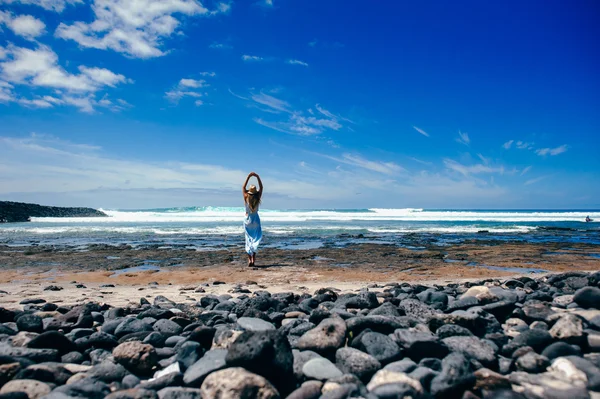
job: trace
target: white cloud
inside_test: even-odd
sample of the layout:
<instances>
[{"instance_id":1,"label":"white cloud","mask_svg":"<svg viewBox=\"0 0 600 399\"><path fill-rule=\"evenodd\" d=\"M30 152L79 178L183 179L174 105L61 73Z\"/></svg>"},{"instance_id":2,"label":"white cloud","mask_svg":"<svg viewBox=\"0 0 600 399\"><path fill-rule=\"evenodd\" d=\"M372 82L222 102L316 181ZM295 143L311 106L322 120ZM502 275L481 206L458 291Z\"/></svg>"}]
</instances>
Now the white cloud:
<instances>
[{"instance_id":1,"label":"white cloud","mask_svg":"<svg viewBox=\"0 0 600 399\"><path fill-rule=\"evenodd\" d=\"M80 74L71 74L58 65L58 56L49 47L41 45L35 50L13 46L7 47L9 59L0 63L1 77L11 83L31 85L80 92L91 92L99 90L105 86L113 87L121 83L130 83L131 81L122 75L114 73L108 69L83 66L79 66Z\"/></svg>"},{"instance_id":2,"label":"white cloud","mask_svg":"<svg viewBox=\"0 0 600 399\"><path fill-rule=\"evenodd\" d=\"M24 106L32 108L50 108L56 105L60 105L64 104L64 100L51 96L45 96L32 99L26 99L22 98L17 100L18 103Z\"/></svg>"},{"instance_id":3,"label":"white cloud","mask_svg":"<svg viewBox=\"0 0 600 399\"><path fill-rule=\"evenodd\" d=\"M211 77L215 77L216 75L216 73L214 72L200 72L199 74L200 76Z\"/></svg>"},{"instance_id":4,"label":"white cloud","mask_svg":"<svg viewBox=\"0 0 600 399\"><path fill-rule=\"evenodd\" d=\"M47 203L70 206L89 206L111 208L146 208L213 204L223 206L239 206L239 186L248 172L221 165L190 163L157 159L147 160L115 157L95 145L70 143L53 137L34 135L26 138L0 137L0 196L10 200ZM311 154L304 152L299 158L293 159L297 152L291 151L288 157L290 168L263 163L260 172L269 194L264 200L264 207L269 209L331 207L357 208L362 207L421 207L425 208L456 207L482 208L487 206L506 207L511 204L512 193L498 185L470 178L454 177L422 171L411 175L396 163L366 158L358 154L346 153L330 159L336 167L307 159ZM321 158L331 156L323 154L312 154ZM199 149L207 153L215 149Z\"/></svg>"},{"instance_id":5,"label":"white cloud","mask_svg":"<svg viewBox=\"0 0 600 399\"><path fill-rule=\"evenodd\" d=\"M282 121L267 121L261 118L254 118L255 122L266 127L285 133L303 136L307 136L318 135L328 130L338 131L343 127L339 119L329 112L324 110L330 116L324 118L313 116L304 116L300 111L290 111L288 102L284 102L284 106L277 103L271 103L269 106L275 109L280 108L279 110L290 114L286 120ZM264 105L268 105L264 102L258 102ZM253 100L256 100L253 95Z\"/></svg>"},{"instance_id":6,"label":"white cloud","mask_svg":"<svg viewBox=\"0 0 600 399\"><path fill-rule=\"evenodd\" d=\"M210 12L211 15L222 14L228 14L231 9L231 3L220 2L213 11Z\"/></svg>"},{"instance_id":7,"label":"white cloud","mask_svg":"<svg viewBox=\"0 0 600 399\"><path fill-rule=\"evenodd\" d=\"M511 148L511 147L514 142L514 140L510 140L508 141L503 144L503 148L507 149L507 150Z\"/></svg>"},{"instance_id":8,"label":"white cloud","mask_svg":"<svg viewBox=\"0 0 600 399\"><path fill-rule=\"evenodd\" d=\"M8 12L4 12L0 11L0 26L3 24L13 31L14 34L21 36L26 39L32 40L43 34L45 31L45 24L40 20L30 15L20 15L16 16Z\"/></svg>"},{"instance_id":9,"label":"white cloud","mask_svg":"<svg viewBox=\"0 0 600 399\"><path fill-rule=\"evenodd\" d=\"M325 109L320 106L320 104L316 104L315 106L316 110L328 118L333 119L335 119L345 121L353 124L355 123L351 120L347 118L332 113Z\"/></svg>"},{"instance_id":10,"label":"white cloud","mask_svg":"<svg viewBox=\"0 0 600 399\"><path fill-rule=\"evenodd\" d=\"M315 108L317 112L312 109L307 110L308 115L302 111L294 109L289 102L273 96L262 91L257 94L252 93L247 97L234 93L230 88L229 91L234 97L250 102L248 106L258 108L260 111L277 115L282 115L285 119L275 120L267 120L261 117L257 117L253 118L254 122L274 130L285 133L303 136L307 136L318 135L327 130L339 131L343 127L342 122L348 122L353 123L352 121L343 117L336 115L316 104ZM272 90L271 94L280 90Z\"/></svg>"},{"instance_id":11,"label":"white cloud","mask_svg":"<svg viewBox=\"0 0 600 399\"><path fill-rule=\"evenodd\" d=\"M306 67L310 66L307 63L299 60L293 59L289 59L285 62L288 64L293 65L298 65Z\"/></svg>"},{"instance_id":12,"label":"white cloud","mask_svg":"<svg viewBox=\"0 0 600 399\"><path fill-rule=\"evenodd\" d=\"M265 60L261 57L252 55L242 55L242 57L241 57L244 62L257 62Z\"/></svg>"},{"instance_id":13,"label":"white cloud","mask_svg":"<svg viewBox=\"0 0 600 399\"><path fill-rule=\"evenodd\" d=\"M0 80L0 103L8 103L16 100L15 94L12 92L13 86L7 82Z\"/></svg>"},{"instance_id":14,"label":"white cloud","mask_svg":"<svg viewBox=\"0 0 600 399\"><path fill-rule=\"evenodd\" d=\"M43 8L49 11L62 12L67 5L72 5L83 4L83 0L0 0L0 4L14 4L35 5Z\"/></svg>"},{"instance_id":15,"label":"white cloud","mask_svg":"<svg viewBox=\"0 0 600 399\"><path fill-rule=\"evenodd\" d=\"M107 94L97 103L98 106L103 107L109 109L114 112L118 112L134 107L126 101L122 99L117 99L114 101L110 100Z\"/></svg>"},{"instance_id":16,"label":"white cloud","mask_svg":"<svg viewBox=\"0 0 600 399\"><path fill-rule=\"evenodd\" d=\"M412 127L418 132L424 136L429 137L429 134L423 130L415 126Z\"/></svg>"},{"instance_id":17,"label":"white cloud","mask_svg":"<svg viewBox=\"0 0 600 399\"><path fill-rule=\"evenodd\" d=\"M285 101L272 96L261 92L262 93L251 95L251 99L255 102L262 105L266 106L276 111L289 113L291 112L289 103Z\"/></svg>"},{"instance_id":18,"label":"white cloud","mask_svg":"<svg viewBox=\"0 0 600 399\"><path fill-rule=\"evenodd\" d=\"M245 97L235 93L229 88L228 90L230 94L237 98L248 101L250 100L250 98Z\"/></svg>"},{"instance_id":19,"label":"white cloud","mask_svg":"<svg viewBox=\"0 0 600 399\"><path fill-rule=\"evenodd\" d=\"M410 159L415 162L425 165L430 166L434 164L432 162L424 161L420 159L413 157L408 157L408 159Z\"/></svg>"},{"instance_id":20,"label":"white cloud","mask_svg":"<svg viewBox=\"0 0 600 399\"><path fill-rule=\"evenodd\" d=\"M122 76L124 75L116 74L109 70L104 68L91 67L80 66L79 69L82 74L87 75L90 80L94 82L98 85L105 86L114 87L118 84L125 83L133 83L133 81Z\"/></svg>"},{"instance_id":21,"label":"white cloud","mask_svg":"<svg viewBox=\"0 0 600 399\"><path fill-rule=\"evenodd\" d=\"M528 166L524 168L520 174L520 176L522 176L529 172L532 168L532 166Z\"/></svg>"},{"instance_id":22,"label":"white cloud","mask_svg":"<svg viewBox=\"0 0 600 399\"><path fill-rule=\"evenodd\" d=\"M199 80L188 78L183 78L170 90L165 93L165 97L171 102L177 105L181 99L186 97L197 98L195 105L199 106L203 104L203 101L198 99L198 98L206 96L206 93L202 93L196 90L199 89L211 86L204 80ZM206 76L215 76L215 74L213 73L204 72L199 75Z\"/></svg>"},{"instance_id":23,"label":"white cloud","mask_svg":"<svg viewBox=\"0 0 600 399\"><path fill-rule=\"evenodd\" d=\"M207 86L205 80L184 79L181 79L179 83L180 86L185 87L195 88L199 88Z\"/></svg>"},{"instance_id":24,"label":"white cloud","mask_svg":"<svg viewBox=\"0 0 600 399\"><path fill-rule=\"evenodd\" d=\"M238 202L237 190L248 172L213 164L187 163L175 161L144 161L130 158L126 160L111 156L98 147L71 143L51 137L34 135L24 138L0 137L0 179L3 183L0 187L0 195L4 197L11 193L18 193L22 196L28 193L52 193L56 197L70 193L74 194L92 190L97 197L104 193L103 201L120 192L117 196L123 198L132 190L148 190L145 194L151 194L160 189L169 194L183 189L204 190L203 197L210 193L226 193L219 198L235 198ZM293 176L286 175L277 177L278 173L275 169L271 173L265 172L260 174L268 185L270 203L276 197L291 198L304 198L320 200L335 198L340 192L322 184L298 180ZM131 202L127 204L121 201L120 206L132 206ZM171 194L170 202L175 198Z\"/></svg>"},{"instance_id":25,"label":"white cloud","mask_svg":"<svg viewBox=\"0 0 600 399\"><path fill-rule=\"evenodd\" d=\"M405 170L402 167L393 162L388 162L374 161L366 159L359 155L346 153L341 157L343 158L327 157L333 160L372 171L389 175L394 175Z\"/></svg>"},{"instance_id":26,"label":"white cloud","mask_svg":"<svg viewBox=\"0 0 600 399\"><path fill-rule=\"evenodd\" d=\"M516 143L516 147L523 150L524 149L532 150L533 148L534 143L530 142L518 141Z\"/></svg>"},{"instance_id":27,"label":"white cloud","mask_svg":"<svg viewBox=\"0 0 600 399\"><path fill-rule=\"evenodd\" d=\"M182 15L191 17L201 15L208 16L230 11L229 3L219 3L215 10L210 11L197 0L94 0L92 7L95 18L93 22L89 23L79 21L69 25L61 23L56 30L55 36L67 40L72 40L84 47L116 51L135 58L149 58L162 56L166 54L164 50L164 41L176 32L181 22L178 18Z\"/></svg>"},{"instance_id":28,"label":"white cloud","mask_svg":"<svg viewBox=\"0 0 600 399\"><path fill-rule=\"evenodd\" d=\"M101 105L95 98L95 93L104 89L132 82L123 75L115 73L105 68L78 66L79 73L75 74L67 71L59 65L57 55L48 46L40 45L35 49L30 49L9 45L6 49L6 56L0 64L0 78L11 84L29 86L32 90L41 89L47 89L54 90L57 96L57 101L49 101L50 96L37 96L31 99L23 98L12 98L16 102L28 107L47 108L57 105L72 105L85 112L93 112L95 105Z\"/></svg>"},{"instance_id":29,"label":"white cloud","mask_svg":"<svg viewBox=\"0 0 600 399\"><path fill-rule=\"evenodd\" d=\"M545 179L550 176L543 176L528 180L523 184L527 186L530 185L537 183Z\"/></svg>"},{"instance_id":30,"label":"white cloud","mask_svg":"<svg viewBox=\"0 0 600 399\"><path fill-rule=\"evenodd\" d=\"M490 164L491 160L488 158L479 153L477 155L485 165L486 165Z\"/></svg>"},{"instance_id":31,"label":"white cloud","mask_svg":"<svg viewBox=\"0 0 600 399\"><path fill-rule=\"evenodd\" d=\"M553 156L558 155L567 151L569 146L565 145L561 145L561 146L554 148L543 148L536 150L536 153L540 156L544 156L549 155Z\"/></svg>"},{"instance_id":32,"label":"white cloud","mask_svg":"<svg viewBox=\"0 0 600 399\"><path fill-rule=\"evenodd\" d=\"M470 143L470 139L468 135L468 133L463 133L459 131L459 137L455 139L457 142L468 146Z\"/></svg>"},{"instance_id":33,"label":"white cloud","mask_svg":"<svg viewBox=\"0 0 600 399\"><path fill-rule=\"evenodd\" d=\"M233 48L231 45L223 43L214 42L208 46L210 47L208 48L215 49L231 49Z\"/></svg>"},{"instance_id":34,"label":"white cloud","mask_svg":"<svg viewBox=\"0 0 600 399\"><path fill-rule=\"evenodd\" d=\"M485 164L481 164L465 165L458 162L454 160L448 159L444 159L443 161L446 168L452 171L458 172L464 176L468 176L478 174L488 174L495 173L502 174L505 172L505 168L502 166L498 166L496 167Z\"/></svg>"}]
</instances>

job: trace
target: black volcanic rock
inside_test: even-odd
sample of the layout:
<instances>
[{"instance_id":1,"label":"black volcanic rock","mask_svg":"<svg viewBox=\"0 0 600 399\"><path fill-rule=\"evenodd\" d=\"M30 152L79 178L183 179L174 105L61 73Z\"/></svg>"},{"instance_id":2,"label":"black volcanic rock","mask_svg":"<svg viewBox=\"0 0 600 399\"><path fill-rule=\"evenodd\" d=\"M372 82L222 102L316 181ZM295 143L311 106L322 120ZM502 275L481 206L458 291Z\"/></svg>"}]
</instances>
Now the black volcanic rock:
<instances>
[{"instance_id":1,"label":"black volcanic rock","mask_svg":"<svg viewBox=\"0 0 600 399\"><path fill-rule=\"evenodd\" d=\"M301 399L362 397L371 399L401 397L459 399L589 398L591 393L600 390L600 319L596 297L599 276L580 272L532 279L524 276L506 282L496 279L432 286L391 283L378 292L365 289L337 296L335 288L318 290L315 294L273 293L262 290L245 295L210 295L186 298L193 303L182 303L157 295L153 305L145 300L119 308L93 302L61 306L38 299L23 300L14 310L0 309L0 399L25 396L51 399L107 397L111 399L162 399L232 397L251 397ZM462 294L475 285L497 298L491 303L473 297L477 304L463 302Z\"/></svg>"},{"instance_id":2,"label":"black volcanic rock","mask_svg":"<svg viewBox=\"0 0 600 399\"><path fill-rule=\"evenodd\" d=\"M35 204L15 202L5 201L0 201L0 223L23 222L28 222L31 217L107 217L106 213L90 208L74 207L62 207L44 206Z\"/></svg>"}]
</instances>

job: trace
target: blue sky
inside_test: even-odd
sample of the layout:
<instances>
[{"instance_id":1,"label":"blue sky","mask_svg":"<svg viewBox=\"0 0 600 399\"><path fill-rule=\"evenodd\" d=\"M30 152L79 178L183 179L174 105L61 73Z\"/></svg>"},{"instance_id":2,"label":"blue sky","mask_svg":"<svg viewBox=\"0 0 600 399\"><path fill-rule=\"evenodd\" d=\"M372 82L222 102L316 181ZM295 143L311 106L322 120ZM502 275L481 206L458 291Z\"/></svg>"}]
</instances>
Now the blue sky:
<instances>
[{"instance_id":1,"label":"blue sky","mask_svg":"<svg viewBox=\"0 0 600 399\"><path fill-rule=\"evenodd\" d=\"M383 2L262 0L258 1L134 0L0 0L0 198L50 204L121 208L221 205L239 205L241 184L248 171L260 172L266 185L265 208L358 207L481 208L600 208L600 100L598 3L593 1L497 2L465 1Z\"/></svg>"}]
</instances>

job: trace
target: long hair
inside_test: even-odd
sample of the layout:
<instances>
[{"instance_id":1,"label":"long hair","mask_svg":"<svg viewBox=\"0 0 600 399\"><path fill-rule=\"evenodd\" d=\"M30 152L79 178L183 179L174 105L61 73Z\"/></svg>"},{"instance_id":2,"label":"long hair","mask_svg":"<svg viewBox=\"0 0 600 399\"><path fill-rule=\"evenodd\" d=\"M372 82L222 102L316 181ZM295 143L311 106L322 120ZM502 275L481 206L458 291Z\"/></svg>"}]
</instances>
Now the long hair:
<instances>
[{"instance_id":1,"label":"long hair","mask_svg":"<svg viewBox=\"0 0 600 399\"><path fill-rule=\"evenodd\" d=\"M261 202L261 192L257 192L255 187L251 186L246 197L246 200L248 204L250 209L253 213L257 211L259 206ZM252 192L254 194L249 194ZM254 190L251 189L254 187Z\"/></svg>"}]
</instances>

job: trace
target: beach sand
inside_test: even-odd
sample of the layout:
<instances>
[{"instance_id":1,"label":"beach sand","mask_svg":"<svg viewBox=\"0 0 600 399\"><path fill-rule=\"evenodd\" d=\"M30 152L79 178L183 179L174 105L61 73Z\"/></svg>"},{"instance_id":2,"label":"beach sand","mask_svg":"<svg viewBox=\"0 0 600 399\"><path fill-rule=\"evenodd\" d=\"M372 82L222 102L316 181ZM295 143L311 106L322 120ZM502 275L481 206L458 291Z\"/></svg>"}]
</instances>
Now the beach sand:
<instances>
[{"instance_id":1,"label":"beach sand","mask_svg":"<svg viewBox=\"0 0 600 399\"><path fill-rule=\"evenodd\" d=\"M223 250L207 252L191 251L183 249L169 249L98 246L85 251L65 248L60 249L34 246L24 248L0 247L0 291L0 302L7 305L17 304L24 298L41 297L49 301L68 304L90 301L106 302L115 305L124 305L132 301L138 303L141 297L161 295L181 299L197 300L202 294L193 292L199 285L209 294L228 293L240 284L249 290L267 289L272 292L288 291L313 293L316 288L331 286L344 290L355 290L369 285L403 282L437 284L446 284L467 279L472 280L520 275L538 276L555 272L600 270L599 247L594 245L553 243L549 244L507 243L483 244L479 242L452 246L436 247L414 250L387 245L364 244L345 248L323 248L307 250L266 249L259 254L257 263L260 267L248 268L242 251ZM43 291L50 285L60 286L61 291ZM75 288L81 283L87 288ZM101 287L110 283L115 287Z\"/></svg>"}]
</instances>

